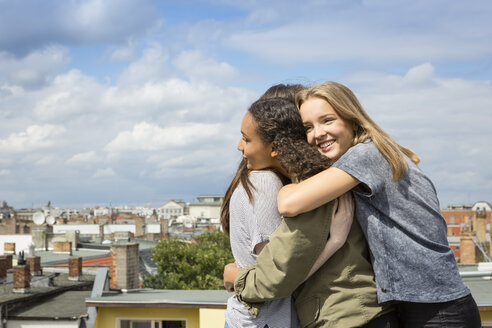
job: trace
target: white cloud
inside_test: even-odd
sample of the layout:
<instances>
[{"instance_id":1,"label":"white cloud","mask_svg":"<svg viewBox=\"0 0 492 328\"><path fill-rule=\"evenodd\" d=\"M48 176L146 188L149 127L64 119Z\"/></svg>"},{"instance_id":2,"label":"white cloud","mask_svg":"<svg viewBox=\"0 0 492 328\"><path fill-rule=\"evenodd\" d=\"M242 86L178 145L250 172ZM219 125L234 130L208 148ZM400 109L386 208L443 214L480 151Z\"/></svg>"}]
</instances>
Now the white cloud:
<instances>
[{"instance_id":1,"label":"white cloud","mask_svg":"<svg viewBox=\"0 0 492 328\"><path fill-rule=\"evenodd\" d=\"M96 162L98 160L98 156L97 156L95 151L88 151L90 152L79 153L74 155L69 159L67 160L67 164L88 164Z\"/></svg>"},{"instance_id":2,"label":"white cloud","mask_svg":"<svg viewBox=\"0 0 492 328\"><path fill-rule=\"evenodd\" d=\"M160 44L154 43L151 47L144 49L143 56L129 65L123 72L120 77L118 82L120 85L129 84L131 85L147 83L165 78L168 74L168 67L169 55L166 50L164 50Z\"/></svg>"},{"instance_id":3,"label":"white cloud","mask_svg":"<svg viewBox=\"0 0 492 328\"><path fill-rule=\"evenodd\" d=\"M11 171L7 169L0 169L0 176L9 176L11 173Z\"/></svg>"},{"instance_id":4,"label":"white cloud","mask_svg":"<svg viewBox=\"0 0 492 328\"><path fill-rule=\"evenodd\" d=\"M102 169L99 169L94 173L93 178L108 178L115 177L116 175L112 168L106 168Z\"/></svg>"},{"instance_id":5,"label":"white cloud","mask_svg":"<svg viewBox=\"0 0 492 328\"><path fill-rule=\"evenodd\" d=\"M99 103L103 93L103 87L92 78L85 75L78 70L72 70L67 73L56 77L51 85L37 94L34 113L38 119L45 121L63 121L81 115L85 115L91 112L97 111Z\"/></svg>"},{"instance_id":6,"label":"white cloud","mask_svg":"<svg viewBox=\"0 0 492 328\"><path fill-rule=\"evenodd\" d=\"M209 81L226 81L236 77L238 75L238 71L226 62L218 62L212 59L204 57L199 51L185 51L177 56L174 62L175 66L187 74L190 78Z\"/></svg>"},{"instance_id":7,"label":"white cloud","mask_svg":"<svg viewBox=\"0 0 492 328\"><path fill-rule=\"evenodd\" d=\"M65 127L49 124L44 125L31 125L24 131L12 134L7 139L0 139L0 152L27 152L52 147L57 144L58 138L64 135L66 131Z\"/></svg>"},{"instance_id":8,"label":"white cloud","mask_svg":"<svg viewBox=\"0 0 492 328\"><path fill-rule=\"evenodd\" d=\"M60 72L65 68L69 61L67 49L59 46L50 46L30 53L24 57L18 58L5 52L0 52L0 84L5 83L6 85L19 86L26 88L37 87L43 86L49 82L51 78Z\"/></svg>"},{"instance_id":9,"label":"white cloud","mask_svg":"<svg viewBox=\"0 0 492 328\"><path fill-rule=\"evenodd\" d=\"M104 149L109 152L119 152L141 150L150 150L154 151L161 150L168 148L180 147L196 145L198 147L203 143L209 141L211 137L219 137L220 128L220 124L208 124L194 123L181 126L166 127L162 128L154 124L144 122L140 122L134 126L132 130L119 133Z\"/></svg>"},{"instance_id":10,"label":"white cloud","mask_svg":"<svg viewBox=\"0 0 492 328\"><path fill-rule=\"evenodd\" d=\"M136 58L138 54L138 42L134 39L129 39L126 44L126 45L120 47L114 50L111 55L111 59L114 60L121 61L126 60L130 60Z\"/></svg>"}]
</instances>

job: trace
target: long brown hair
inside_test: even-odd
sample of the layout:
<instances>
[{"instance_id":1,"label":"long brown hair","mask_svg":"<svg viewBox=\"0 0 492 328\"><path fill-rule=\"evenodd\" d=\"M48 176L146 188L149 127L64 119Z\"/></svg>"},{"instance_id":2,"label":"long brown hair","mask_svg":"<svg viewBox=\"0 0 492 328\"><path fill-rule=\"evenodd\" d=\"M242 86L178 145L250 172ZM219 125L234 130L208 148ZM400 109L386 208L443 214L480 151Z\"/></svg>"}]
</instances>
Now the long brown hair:
<instances>
[{"instance_id":1,"label":"long brown hair","mask_svg":"<svg viewBox=\"0 0 492 328\"><path fill-rule=\"evenodd\" d=\"M355 130L352 146L370 139L374 142L375 145L388 162L391 168L394 182L400 180L406 172L407 164L403 155L405 155L417 164L421 161L418 156L410 149L400 145L371 119L350 89L343 85L335 82L326 82L305 89L299 92L296 97L296 105L300 110L302 103L312 97L317 97L323 99L328 102L335 111L342 119L355 124Z\"/></svg>"}]
</instances>

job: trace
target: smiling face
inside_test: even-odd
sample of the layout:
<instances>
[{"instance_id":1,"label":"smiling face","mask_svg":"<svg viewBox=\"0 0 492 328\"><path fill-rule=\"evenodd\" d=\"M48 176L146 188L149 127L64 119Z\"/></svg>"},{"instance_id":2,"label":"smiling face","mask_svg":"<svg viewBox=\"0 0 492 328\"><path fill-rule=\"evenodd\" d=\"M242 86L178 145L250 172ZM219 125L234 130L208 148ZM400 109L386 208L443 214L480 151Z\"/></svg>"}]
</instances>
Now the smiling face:
<instances>
[{"instance_id":1,"label":"smiling face","mask_svg":"<svg viewBox=\"0 0 492 328\"><path fill-rule=\"evenodd\" d=\"M351 147L354 136L354 125L338 116L338 115L329 103L323 99L318 97L311 97L302 103L300 110L301 117L306 130L307 138L310 145L315 145L322 154L334 162L338 159Z\"/></svg>"},{"instance_id":2,"label":"smiling face","mask_svg":"<svg viewBox=\"0 0 492 328\"><path fill-rule=\"evenodd\" d=\"M242 136L237 147L243 154L243 157L247 159L247 168L251 170L259 170L270 167L277 167L279 166L275 151L272 143L264 143L260 136L256 131L256 123L250 112L247 112L244 117L241 126L241 132Z\"/></svg>"}]
</instances>

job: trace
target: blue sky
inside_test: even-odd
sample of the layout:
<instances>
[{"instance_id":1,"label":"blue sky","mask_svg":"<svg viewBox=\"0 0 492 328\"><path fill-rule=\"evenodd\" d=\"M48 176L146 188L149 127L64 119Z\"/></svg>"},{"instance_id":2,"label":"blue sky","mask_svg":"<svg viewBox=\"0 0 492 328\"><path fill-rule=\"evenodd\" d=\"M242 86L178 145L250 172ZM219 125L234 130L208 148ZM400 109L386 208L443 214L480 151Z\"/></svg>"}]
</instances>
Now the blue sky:
<instances>
[{"instance_id":1,"label":"blue sky","mask_svg":"<svg viewBox=\"0 0 492 328\"><path fill-rule=\"evenodd\" d=\"M347 85L355 92L370 115L400 143L415 150L422 160L421 167L434 182L443 206L484 200L492 202L492 155L490 144L492 137L492 1L430 1L248 1L214 0L172 2L132 0L0 1L0 199L16 207L42 206L50 200L54 206L84 207L97 205L124 204L160 206L171 197L190 201L199 194L223 194L240 158L240 153L236 150L240 121L249 104L271 85L278 83L297 83L310 84L333 80Z\"/></svg>"}]
</instances>

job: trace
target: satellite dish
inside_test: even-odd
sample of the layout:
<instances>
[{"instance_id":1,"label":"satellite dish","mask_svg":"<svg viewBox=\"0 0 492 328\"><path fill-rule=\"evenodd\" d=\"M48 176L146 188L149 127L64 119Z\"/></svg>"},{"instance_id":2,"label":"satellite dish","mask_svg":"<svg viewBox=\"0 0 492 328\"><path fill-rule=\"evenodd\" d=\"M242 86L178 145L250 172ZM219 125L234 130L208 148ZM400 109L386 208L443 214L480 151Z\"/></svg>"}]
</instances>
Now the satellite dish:
<instances>
[{"instance_id":1,"label":"satellite dish","mask_svg":"<svg viewBox=\"0 0 492 328\"><path fill-rule=\"evenodd\" d=\"M38 225L42 225L45 221L45 217L43 213L41 212L35 212L32 219L35 224Z\"/></svg>"},{"instance_id":2,"label":"satellite dish","mask_svg":"<svg viewBox=\"0 0 492 328\"><path fill-rule=\"evenodd\" d=\"M52 216L48 216L46 219L46 223L49 225L53 225L55 222L55 218Z\"/></svg>"}]
</instances>

